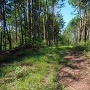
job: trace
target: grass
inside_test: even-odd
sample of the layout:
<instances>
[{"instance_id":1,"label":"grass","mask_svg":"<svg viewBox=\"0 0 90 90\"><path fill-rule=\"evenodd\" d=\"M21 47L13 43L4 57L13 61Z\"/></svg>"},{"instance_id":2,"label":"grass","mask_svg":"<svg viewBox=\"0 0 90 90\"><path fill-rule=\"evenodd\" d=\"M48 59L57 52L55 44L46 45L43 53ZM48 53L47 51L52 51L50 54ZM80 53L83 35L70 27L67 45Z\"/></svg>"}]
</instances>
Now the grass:
<instances>
[{"instance_id":1,"label":"grass","mask_svg":"<svg viewBox=\"0 0 90 90\"><path fill-rule=\"evenodd\" d=\"M42 48L38 50L33 50L33 51L29 49L25 50L21 52L16 53L14 56L8 58L7 56L7 60L9 60L10 61L6 63L2 63L0 67L0 90L64 90L63 84L62 86L57 76L58 70L60 69L61 65L67 63L64 59L63 56L64 58L64 52L65 52L69 49L73 47L65 46L60 46L62 47L54 48L56 47ZM10 62L11 61L13 62Z\"/></svg>"}]
</instances>

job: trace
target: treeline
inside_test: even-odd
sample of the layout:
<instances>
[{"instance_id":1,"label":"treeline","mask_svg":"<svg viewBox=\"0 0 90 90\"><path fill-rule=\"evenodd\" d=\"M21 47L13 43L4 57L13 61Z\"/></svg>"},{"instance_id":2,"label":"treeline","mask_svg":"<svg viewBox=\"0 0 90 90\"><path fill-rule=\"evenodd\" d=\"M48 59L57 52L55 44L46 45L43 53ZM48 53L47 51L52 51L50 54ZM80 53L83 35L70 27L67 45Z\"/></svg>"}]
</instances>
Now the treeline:
<instances>
[{"instance_id":1,"label":"treeline","mask_svg":"<svg viewBox=\"0 0 90 90\"><path fill-rule=\"evenodd\" d=\"M62 2L63 0L30 0L0 0L0 51L3 51L10 50L16 47L21 47L29 45L37 46L44 45L58 45L58 42L60 34L60 30L63 28L64 24L63 18L61 14L56 13L56 5L57 7L59 1L62 7Z\"/></svg>"},{"instance_id":2,"label":"treeline","mask_svg":"<svg viewBox=\"0 0 90 90\"><path fill-rule=\"evenodd\" d=\"M67 42L68 43L70 44L71 43L75 45L76 44L85 41L83 42L90 41L90 0L68 0L70 5L72 5L72 6L75 10L76 15L69 23L65 29L64 34L63 32L63 37L66 37L64 38Z\"/></svg>"}]
</instances>

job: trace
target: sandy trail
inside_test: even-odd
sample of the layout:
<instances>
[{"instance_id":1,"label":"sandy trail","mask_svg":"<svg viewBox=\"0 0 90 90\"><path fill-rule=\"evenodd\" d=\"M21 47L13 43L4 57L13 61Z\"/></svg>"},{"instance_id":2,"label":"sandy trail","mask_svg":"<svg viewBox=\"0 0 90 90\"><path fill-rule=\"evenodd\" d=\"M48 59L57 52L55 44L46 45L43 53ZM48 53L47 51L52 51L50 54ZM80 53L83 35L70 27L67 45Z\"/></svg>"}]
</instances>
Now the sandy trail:
<instances>
[{"instance_id":1,"label":"sandy trail","mask_svg":"<svg viewBox=\"0 0 90 90\"><path fill-rule=\"evenodd\" d=\"M87 59L83 54L79 52L69 51L66 53L65 52L66 57L65 55L64 59L69 61L69 63L62 66L62 67L59 72L59 76L61 81L62 81L63 85L65 85L66 90L90 90L90 58Z\"/></svg>"}]
</instances>

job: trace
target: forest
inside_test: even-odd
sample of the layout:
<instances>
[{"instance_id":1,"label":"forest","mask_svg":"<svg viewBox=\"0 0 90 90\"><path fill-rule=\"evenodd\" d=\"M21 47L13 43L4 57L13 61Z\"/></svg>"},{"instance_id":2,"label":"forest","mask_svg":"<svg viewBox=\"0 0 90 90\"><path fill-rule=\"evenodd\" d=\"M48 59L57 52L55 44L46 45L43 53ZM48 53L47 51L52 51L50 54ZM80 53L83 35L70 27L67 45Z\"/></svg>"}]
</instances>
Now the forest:
<instances>
[{"instance_id":1,"label":"forest","mask_svg":"<svg viewBox=\"0 0 90 90\"><path fill-rule=\"evenodd\" d=\"M90 90L90 0L0 0L0 90ZM70 12L74 15L74 18L71 18L67 25L64 19L64 16L61 11L66 5L67 2L72 8L74 12ZM64 12L68 12L68 10Z\"/></svg>"}]
</instances>

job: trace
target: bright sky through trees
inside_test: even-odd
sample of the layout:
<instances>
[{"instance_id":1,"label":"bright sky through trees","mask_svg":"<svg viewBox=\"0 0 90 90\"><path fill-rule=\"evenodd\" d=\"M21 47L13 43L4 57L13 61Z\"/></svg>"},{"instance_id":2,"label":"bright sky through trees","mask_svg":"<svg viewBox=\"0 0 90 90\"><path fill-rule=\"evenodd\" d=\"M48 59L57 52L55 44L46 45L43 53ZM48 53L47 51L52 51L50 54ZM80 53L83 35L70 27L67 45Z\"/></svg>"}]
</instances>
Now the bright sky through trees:
<instances>
[{"instance_id":1,"label":"bright sky through trees","mask_svg":"<svg viewBox=\"0 0 90 90\"><path fill-rule=\"evenodd\" d=\"M74 10L71 6L70 4L69 6L68 0L65 0L65 8L64 6L61 10L61 12L66 23L65 22L65 27L69 22L74 16L75 15L71 14Z\"/></svg>"}]
</instances>

